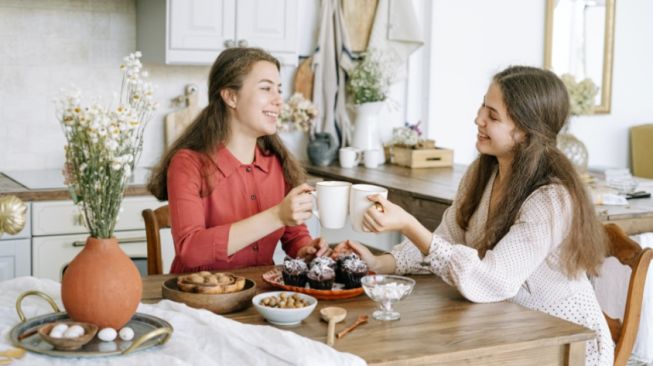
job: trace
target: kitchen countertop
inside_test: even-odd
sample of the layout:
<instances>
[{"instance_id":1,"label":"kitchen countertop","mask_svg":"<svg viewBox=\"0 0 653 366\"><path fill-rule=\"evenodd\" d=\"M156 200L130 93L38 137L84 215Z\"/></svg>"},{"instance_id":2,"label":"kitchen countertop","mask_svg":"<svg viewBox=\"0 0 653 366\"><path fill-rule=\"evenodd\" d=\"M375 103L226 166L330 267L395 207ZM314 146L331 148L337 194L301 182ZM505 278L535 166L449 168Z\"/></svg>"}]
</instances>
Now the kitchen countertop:
<instances>
[{"instance_id":1,"label":"kitchen countertop","mask_svg":"<svg viewBox=\"0 0 653 366\"><path fill-rule=\"evenodd\" d=\"M315 183L316 177L333 180L343 180L359 183L377 184L408 195L413 199L435 202L446 205L450 205L458 187L459 182L468 166L456 164L452 167L438 168L412 169L394 165L386 164L374 169L369 169L361 166L353 168L343 168L334 165L325 167L316 166L305 163L305 167L310 176L309 181ZM69 193L63 182L63 177L57 169L20 171L0 173L0 195L14 195L25 201L66 200L70 198ZM634 233L653 230L653 198L629 200L628 206L597 206L597 213L603 222L619 222L627 232ZM140 168L136 172L134 183L130 184L125 194L127 196L145 196L150 195L146 188L146 180L149 175L149 170ZM18 177L29 184L21 184L20 180L13 180L11 176ZM30 189L29 183L40 189Z\"/></svg>"},{"instance_id":2,"label":"kitchen countertop","mask_svg":"<svg viewBox=\"0 0 653 366\"><path fill-rule=\"evenodd\" d=\"M410 196L412 200L435 202L442 204L450 205L458 188L458 184L467 169L466 165L455 165L451 167L413 169L390 164L382 165L376 168L366 168L362 166L351 168L343 168L337 165L321 167L305 162L304 166L309 174L332 180L343 180L355 183L373 184L383 186L390 190L402 193ZM596 205L597 215L604 223L611 222L618 223L624 230L630 234L653 231L653 198L630 199L627 206ZM640 183L644 183L648 187L653 186L653 181L648 179L636 178ZM425 213L427 215L431 215L430 211Z\"/></svg>"},{"instance_id":3,"label":"kitchen countertop","mask_svg":"<svg viewBox=\"0 0 653 366\"><path fill-rule=\"evenodd\" d=\"M67 187L58 183L52 184L52 187L48 188L31 189L11 178L8 174L0 173L0 195L13 195L25 201L38 201L61 200L68 200L70 197ZM126 196L136 196L151 195L146 188L144 181L139 181L129 185L125 193ZM43 170L43 176L52 176L52 170ZM38 171L31 171L38 175Z\"/></svg>"}]
</instances>

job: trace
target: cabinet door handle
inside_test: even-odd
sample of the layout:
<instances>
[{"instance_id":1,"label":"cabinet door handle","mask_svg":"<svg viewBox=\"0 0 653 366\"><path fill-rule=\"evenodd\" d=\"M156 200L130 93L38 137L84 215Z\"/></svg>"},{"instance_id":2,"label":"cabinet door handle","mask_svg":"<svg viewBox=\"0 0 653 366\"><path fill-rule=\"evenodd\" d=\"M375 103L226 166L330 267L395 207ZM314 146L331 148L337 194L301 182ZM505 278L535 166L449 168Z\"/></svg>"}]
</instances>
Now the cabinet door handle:
<instances>
[{"instance_id":1,"label":"cabinet door handle","mask_svg":"<svg viewBox=\"0 0 653 366\"><path fill-rule=\"evenodd\" d=\"M238 46L241 47L248 47L248 44L247 40L243 39L242 39L238 41Z\"/></svg>"},{"instance_id":2,"label":"cabinet door handle","mask_svg":"<svg viewBox=\"0 0 653 366\"><path fill-rule=\"evenodd\" d=\"M227 48L233 48L235 45L235 41L230 39L224 41L224 46Z\"/></svg>"},{"instance_id":3,"label":"cabinet door handle","mask_svg":"<svg viewBox=\"0 0 653 366\"><path fill-rule=\"evenodd\" d=\"M146 237L134 237L132 238L124 238L118 239L120 245L121 244L133 244L142 243L147 241ZM73 247L81 247L85 246L86 241L84 240L80 240L78 241L74 241L72 244Z\"/></svg>"}]
</instances>

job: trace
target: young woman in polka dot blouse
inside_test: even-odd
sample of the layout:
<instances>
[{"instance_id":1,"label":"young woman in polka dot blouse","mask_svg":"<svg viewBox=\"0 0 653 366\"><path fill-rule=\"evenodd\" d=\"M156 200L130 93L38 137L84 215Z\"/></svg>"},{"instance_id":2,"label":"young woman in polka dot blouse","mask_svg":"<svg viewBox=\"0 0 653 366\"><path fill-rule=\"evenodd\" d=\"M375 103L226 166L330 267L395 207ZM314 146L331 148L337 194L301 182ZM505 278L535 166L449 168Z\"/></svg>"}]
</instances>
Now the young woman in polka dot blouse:
<instances>
[{"instance_id":1,"label":"young woman in polka dot blouse","mask_svg":"<svg viewBox=\"0 0 653 366\"><path fill-rule=\"evenodd\" d=\"M383 212L372 208L366 212L364 227L371 232L399 231L408 239L393 248L390 254L375 256L358 243L347 241L337 247L336 252L355 250L376 273L434 273L456 288L470 301L481 302L510 301L584 326L596 331L596 339L588 342L586 348L586 365L612 365L614 344L587 274L595 275L607 251L607 240L584 186L568 159L556 147L556 137L569 115L569 98L563 83L555 74L538 68L515 66L507 69L494 76L475 119L478 130L476 145L480 155L472 164L462 181L452 206L446 211L439 227L432 233L402 208L379 196L369 196L370 200L383 205Z\"/></svg>"}]
</instances>

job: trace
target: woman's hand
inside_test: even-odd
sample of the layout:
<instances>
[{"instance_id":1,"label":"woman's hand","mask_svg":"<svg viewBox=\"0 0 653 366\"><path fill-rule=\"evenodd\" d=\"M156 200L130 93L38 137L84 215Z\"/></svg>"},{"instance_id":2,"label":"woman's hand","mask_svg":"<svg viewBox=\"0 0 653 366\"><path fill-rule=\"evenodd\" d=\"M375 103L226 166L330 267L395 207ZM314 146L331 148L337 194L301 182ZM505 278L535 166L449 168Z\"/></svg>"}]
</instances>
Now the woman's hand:
<instances>
[{"instance_id":1,"label":"woman's hand","mask_svg":"<svg viewBox=\"0 0 653 366\"><path fill-rule=\"evenodd\" d=\"M402 232L414 221L414 217L408 213L401 207L389 201L380 195L371 195L367 198L375 204L365 212L363 220L363 226L364 230L377 233L388 231L398 231Z\"/></svg>"},{"instance_id":2,"label":"woman's hand","mask_svg":"<svg viewBox=\"0 0 653 366\"><path fill-rule=\"evenodd\" d=\"M317 238L312 240L309 244L299 249L297 253L297 257L304 258L308 262L314 258L318 256L330 256L332 252L327 243L325 239L321 238Z\"/></svg>"},{"instance_id":3,"label":"woman's hand","mask_svg":"<svg viewBox=\"0 0 653 366\"><path fill-rule=\"evenodd\" d=\"M280 221L286 226L294 226L302 224L312 216L313 203L313 199L310 193L315 189L309 185L305 183L292 189L284 198L281 203L276 206Z\"/></svg>"},{"instance_id":4,"label":"woman's hand","mask_svg":"<svg viewBox=\"0 0 653 366\"><path fill-rule=\"evenodd\" d=\"M369 269L376 272L375 268L377 261L377 257L371 253L371 252L368 248L361 244L350 240L347 240L340 243L334 248L332 256L335 260L339 254L346 254L354 252L365 262L367 263Z\"/></svg>"}]
</instances>

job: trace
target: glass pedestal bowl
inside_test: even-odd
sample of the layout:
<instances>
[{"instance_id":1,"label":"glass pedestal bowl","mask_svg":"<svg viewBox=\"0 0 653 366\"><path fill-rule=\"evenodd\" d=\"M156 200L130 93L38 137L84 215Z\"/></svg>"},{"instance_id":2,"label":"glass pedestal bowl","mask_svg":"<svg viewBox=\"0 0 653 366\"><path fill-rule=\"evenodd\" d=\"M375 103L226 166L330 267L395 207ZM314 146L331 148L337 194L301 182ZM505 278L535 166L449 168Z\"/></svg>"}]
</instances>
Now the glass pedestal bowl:
<instances>
[{"instance_id":1,"label":"glass pedestal bowl","mask_svg":"<svg viewBox=\"0 0 653 366\"><path fill-rule=\"evenodd\" d=\"M403 299L411 293L415 284L414 280L407 277L395 275L369 275L361 278L361 283L365 292L371 299L379 304L379 309L372 314L375 319L380 320L396 320L400 318L400 313L393 308L393 304Z\"/></svg>"}]
</instances>

